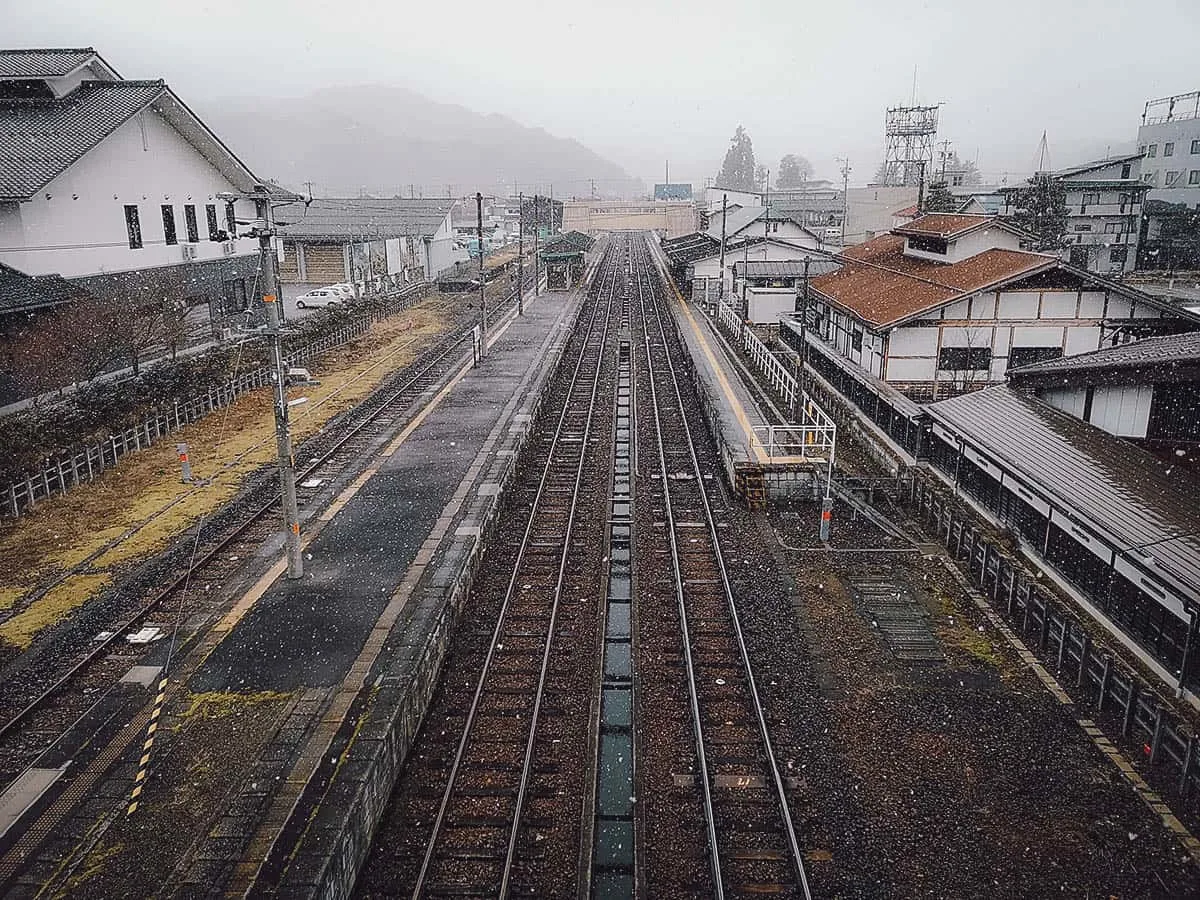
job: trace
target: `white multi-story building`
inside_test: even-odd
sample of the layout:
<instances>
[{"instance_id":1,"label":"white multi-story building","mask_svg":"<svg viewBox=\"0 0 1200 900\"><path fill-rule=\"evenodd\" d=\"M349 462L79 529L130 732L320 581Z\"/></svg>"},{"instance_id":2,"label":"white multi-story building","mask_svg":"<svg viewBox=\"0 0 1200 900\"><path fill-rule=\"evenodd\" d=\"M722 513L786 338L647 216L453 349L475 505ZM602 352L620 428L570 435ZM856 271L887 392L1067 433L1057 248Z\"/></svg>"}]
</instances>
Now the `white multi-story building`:
<instances>
[{"instance_id":1,"label":"white multi-story building","mask_svg":"<svg viewBox=\"0 0 1200 900\"><path fill-rule=\"evenodd\" d=\"M163 81L126 81L91 48L36 50L0 50L0 261L29 275L61 274L102 298L120 292L158 300L168 293L191 307L207 305L215 315L242 310L254 294L259 243L236 224L255 220L259 211L246 194L269 198L272 193Z\"/></svg>"},{"instance_id":2,"label":"white multi-story building","mask_svg":"<svg viewBox=\"0 0 1200 900\"><path fill-rule=\"evenodd\" d=\"M1200 90L1189 93L1156 99L1146 103L1138 136L1139 153L1144 154L1141 166L1141 178L1149 189L1148 199L1200 208Z\"/></svg>"},{"instance_id":3,"label":"white multi-story building","mask_svg":"<svg viewBox=\"0 0 1200 900\"><path fill-rule=\"evenodd\" d=\"M1061 258L1079 268L1110 275L1119 275L1135 269L1142 211L1148 186L1140 177L1141 154L1133 154L1085 163L1051 173L1064 187L1067 210L1067 232ZM1022 188L1006 187L999 192L1005 197L1003 215L1010 215L1016 208L1017 195Z\"/></svg>"}]
</instances>

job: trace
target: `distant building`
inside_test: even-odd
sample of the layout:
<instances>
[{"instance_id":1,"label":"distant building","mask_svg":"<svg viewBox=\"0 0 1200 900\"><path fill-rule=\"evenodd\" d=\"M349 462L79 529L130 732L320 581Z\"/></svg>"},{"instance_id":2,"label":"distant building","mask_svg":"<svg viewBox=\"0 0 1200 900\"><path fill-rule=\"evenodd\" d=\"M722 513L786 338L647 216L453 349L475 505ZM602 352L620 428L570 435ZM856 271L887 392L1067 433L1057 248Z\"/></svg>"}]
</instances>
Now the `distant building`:
<instances>
[{"instance_id":1,"label":"distant building","mask_svg":"<svg viewBox=\"0 0 1200 900\"><path fill-rule=\"evenodd\" d=\"M681 289L689 293L694 302L713 302L719 297L731 298L740 294L740 284L734 281L734 267L736 263L797 261L806 256L813 258L828 258L828 254L821 251L819 241L811 237L803 241L765 236L746 231L736 238L727 237L722 272L719 233L714 237L711 230L664 241L662 245L672 276Z\"/></svg>"},{"instance_id":2,"label":"distant building","mask_svg":"<svg viewBox=\"0 0 1200 900\"><path fill-rule=\"evenodd\" d=\"M1141 178L1149 189L1148 198L1176 204L1182 203L1194 209L1200 208L1200 90L1189 93L1151 100L1146 103L1138 133L1138 149L1142 157Z\"/></svg>"},{"instance_id":3,"label":"distant building","mask_svg":"<svg viewBox=\"0 0 1200 900\"><path fill-rule=\"evenodd\" d=\"M258 217L252 200L227 199L230 195L293 196L262 181L211 131L163 81L126 81L92 48L0 51L0 262L33 276L60 274L100 298L131 292L153 303L167 294L191 308L204 307L211 317L242 311L252 294L259 261L258 241L237 224Z\"/></svg>"},{"instance_id":4,"label":"distant building","mask_svg":"<svg viewBox=\"0 0 1200 900\"><path fill-rule=\"evenodd\" d=\"M1025 234L995 217L931 213L835 256L843 267L810 283L809 334L821 341L820 353L836 355L915 400L926 401L959 394L1003 381L1008 368L1119 344L1137 337L1176 332L1196 326L1200 319L1142 292L1069 265L1054 256L1021 250Z\"/></svg>"},{"instance_id":5,"label":"distant building","mask_svg":"<svg viewBox=\"0 0 1200 900\"><path fill-rule=\"evenodd\" d=\"M744 237L761 237L813 248L820 248L825 242L824 235L803 225L789 215L759 206L746 206L733 211L726 210L722 221L722 213L718 212L711 218L706 234L720 242L723 231L727 242Z\"/></svg>"},{"instance_id":6,"label":"distant building","mask_svg":"<svg viewBox=\"0 0 1200 900\"><path fill-rule=\"evenodd\" d=\"M654 200L678 200L691 201L693 198L693 191L691 183L656 183L654 187Z\"/></svg>"},{"instance_id":7,"label":"distant building","mask_svg":"<svg viewBox=\"0 0 1200 900\"><path fill-rule=\"evenodd\" d=\"M1090 271L1118 275L1135 269L1143 203L1149 186L1140 178L1140 153L1090 162L1057 171L1052 174L1063 185L1068 213L1066 245L1062 257L1076 267ZM1004 215L1015 212L1018 186L1000 189L1005 198Z\"/></svg>"},{"instance_id":8,"label":"distant building","mask_svg":"<svg viewBox=\"0 0 1200 900\"><path fill-rule=\"evenodd\" d=\"M283 206L275 213L284 253L279 275L285 284L325 284L391 275L402 281L433 279L458 261L468 259L467 251L457 246L451 222L451 199L424 199L325 198Z\"/></svg>"},{"instance_id":9,"label":"distant building","mask_svg":"<svg viewBox=\"0 0 1200 900\"><path fill-rule=\"evenodd\" d=\"M692 233L697 227L696 205L691 201L673 200L569 200L562 203L562 231L578 231L593 237L605 232L624 230L650 230L668 238Z\"/></svg>"}]
</instances>

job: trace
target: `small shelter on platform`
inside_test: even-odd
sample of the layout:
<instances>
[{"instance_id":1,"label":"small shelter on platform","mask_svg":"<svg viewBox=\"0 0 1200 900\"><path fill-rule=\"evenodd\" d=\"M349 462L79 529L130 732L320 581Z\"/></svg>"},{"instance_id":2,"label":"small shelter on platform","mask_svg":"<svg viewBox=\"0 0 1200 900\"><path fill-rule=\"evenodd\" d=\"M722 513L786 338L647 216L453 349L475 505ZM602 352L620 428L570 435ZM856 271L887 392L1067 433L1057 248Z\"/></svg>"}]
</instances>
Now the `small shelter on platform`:
<instances>
[{"instance_id":1,"label":"small shelter on platform","mask_svg":"<svg viewBox=\"0 0 1200 900\"><path fill-rule=\"evenodd\" d=\"M547 272L547 290L568 291L583 278L585 266L585 255L594 246L595 240L579 231L571 231L554 238L539 252Z\"/></svg>"}]
</instances>

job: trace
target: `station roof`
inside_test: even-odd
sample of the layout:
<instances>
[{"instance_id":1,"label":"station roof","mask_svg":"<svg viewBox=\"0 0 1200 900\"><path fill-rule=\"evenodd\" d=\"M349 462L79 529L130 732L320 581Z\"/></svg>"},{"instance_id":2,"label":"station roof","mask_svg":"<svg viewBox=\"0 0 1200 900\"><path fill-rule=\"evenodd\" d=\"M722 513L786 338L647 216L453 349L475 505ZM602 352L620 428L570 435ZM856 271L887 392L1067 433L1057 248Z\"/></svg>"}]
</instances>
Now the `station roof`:
<instances>
[{"instance_id":1,"label":"station roof","mask_svg":"<svg viewBox=\"0 0 1200 900\"><path fill-rule=\"evenodd\" d=\"M1200 330L1186 333L1146 338L1117 346L1030 364L1009 371L1010 381L1019 386L1030 383L1046 384L1082 381L1136 381L1144 378L1159 382L1200 379Z\"/></svg>"},{"instance_id":2,"label":"station roof","mask_svg":"<svg viewBox=\"0 0 1200 900\"><path fill-rule=\"evenodd\" d=\"M714 249L719 251L720 241L712 238L702 231L663 241L662 248L672 266L683 266L695 260L710 256Z\"/></svg>"},{"instance_id":3,"label":"station roof","mask_svg":"<svg viewBox=\"0 0 1200 900\"><path fill-rule=\"evenodd\" d=\"M239 190L250 191L260 182L236 156L162 81L118 81L83 81L79 87L60 98L0 99L0 200L28 200L138 113L152 106Z\"/></svg>"},{"instance_id":4,"label":"station roof","mask_svg":"<svg viewBox=\"0 0 1200 900\"><path fill-rule=\"evenodd\" d=\"M1200 601L1200 481L1187 467L1165 463L1126 441L1003 384L928 405L926 411L983 450L1001 464L1106 539L1141 568L1164 573L1195 601Z\"/></svg>"},{"instance_id":5,"label":"station roof","mask_svg":"<svg viewBox=\"0 0 1200 900\"><path fill-rule=\"evenodd\" d=\"M736 261L733 266L737 274L750 278L802 278L806 272L803 258L788 260L762 260ZM808 274L810 278L836 271L841 266L838 262L827 255L808 250L804 254L809 257Z\"/></svg>"},{"instance_id":6,"label":"station roof","mask_svg":"<svg viewBox=\"0 0 1200 900\"><path fill-rule=\"evenodd\" d=\"M449 199L426 199L322 198L281 207L274 213L282 237L300 240L346 242L409 236L420 238L433 236L442 225L454 202Z\"/></svg>"},{"instance_id":7,"label":"station roof","mask_svg":"<svg viewBox=\"0 0 1200 900\"><path fill-rule=\"evenodd\" d=\"M30 276L0 262L0 315L20 313L62 305L87 294L83 288L57 275Z\"/></svg>"},{"instance_id":8,"label":"station roof","mask_svg":"<svg viewBox=\"0 0 1200 900\"><path fill-rule=\"evenodd\" d=\"M894 233L886 234L844 250L837 256L844 264L840 270L814 279L813 287L820 294L875 328L892 327L908 319L978 292L991 289L1022 277L1054 268L1060 263L1057 258L1028 252L996 248L987 250L955 263L941 263L903 255L904 237L897 228ZM971 217L967 218L995 221L987 217Z\"/></svg>"},{"instance_id":9,"label":"station roof","mask_svg":"<svg viewBox=\"0 0 1200 900\"><path fill-rule=\"evenodd\" d=\"M71 74L94 60L102 64L103 69L116 74L92 47L80 48L54 48L0 49L0 79L41 79L61 77Z\"/></svg>"}]
</instances>

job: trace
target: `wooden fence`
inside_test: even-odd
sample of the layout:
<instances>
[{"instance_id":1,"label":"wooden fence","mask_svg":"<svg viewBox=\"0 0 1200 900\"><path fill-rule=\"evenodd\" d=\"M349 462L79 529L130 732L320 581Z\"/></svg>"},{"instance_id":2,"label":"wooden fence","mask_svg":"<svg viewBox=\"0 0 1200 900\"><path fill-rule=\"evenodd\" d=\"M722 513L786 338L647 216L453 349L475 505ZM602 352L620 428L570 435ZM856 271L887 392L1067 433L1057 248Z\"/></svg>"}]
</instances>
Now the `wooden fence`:
<instances>
[{"instance_id":1,"label":"wooden fence","mask_svg":"<svg viewBox=\"0 0 1200 900\"><path fill-rule=\"evenodd\" d=\"M79 484L89 482L124 456L147 448L163 438L231 403L242 394L272 384L270 368L262 367L237 376L219 387L163 409L157 409L138 423L95 443L76 448L50 458L36 471L0 489L0 515L12 518L34 509L38 503L67 492ZM376 299L376 305L332 332L321 335L286 353L286 364L297 365L352 340L368 331L372 324L406 309L428 293L429 283L420 282Z\"/></svg>"}]
</instances>

